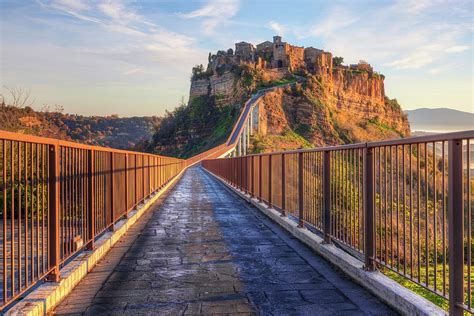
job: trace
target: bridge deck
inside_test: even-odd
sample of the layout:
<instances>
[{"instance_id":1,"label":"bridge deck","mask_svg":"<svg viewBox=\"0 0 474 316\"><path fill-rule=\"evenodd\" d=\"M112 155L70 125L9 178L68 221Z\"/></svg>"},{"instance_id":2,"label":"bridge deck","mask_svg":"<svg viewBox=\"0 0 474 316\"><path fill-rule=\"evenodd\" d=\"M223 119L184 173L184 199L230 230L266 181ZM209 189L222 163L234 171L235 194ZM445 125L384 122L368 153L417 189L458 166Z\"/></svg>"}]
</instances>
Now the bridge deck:
<instances>
[{"instance_id":1,"label":"bridge deck","mask_svg":"<svg viewBox=\"0 0 474 316\"><path fill-rule=\"evenodd\" d=\"M189 169L166 199L147 213L136 225L91 272L56 310L57 314L76 313L97 314L187 314L236 313L287 314L381 314L386 315L394 312L359 286L353 283L259 212L226 190L223 186L199 168Z\"/></svg>"}]
</instances>

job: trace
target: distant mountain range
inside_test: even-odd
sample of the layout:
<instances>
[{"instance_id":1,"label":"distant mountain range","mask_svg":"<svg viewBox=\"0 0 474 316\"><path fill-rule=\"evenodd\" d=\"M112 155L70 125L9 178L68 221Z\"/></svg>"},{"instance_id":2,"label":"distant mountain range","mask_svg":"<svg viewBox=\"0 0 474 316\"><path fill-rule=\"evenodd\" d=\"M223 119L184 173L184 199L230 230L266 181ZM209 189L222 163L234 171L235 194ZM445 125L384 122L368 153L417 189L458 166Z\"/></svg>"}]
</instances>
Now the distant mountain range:
<instances>
[{"instance_id":1,"label":"distant mountain range","mask_svg":"<svg viewBox=\"0 0 474 316\"><path fill-rule=\"evenodd\" d=\"M434 132L448 132L464 130L470 130L474 129L474 113L465 112L446 108L436 108L434 109L424 108L403 111L407 114L411 129L414 133L415 131Z\"/></svg>"}]
</instances>

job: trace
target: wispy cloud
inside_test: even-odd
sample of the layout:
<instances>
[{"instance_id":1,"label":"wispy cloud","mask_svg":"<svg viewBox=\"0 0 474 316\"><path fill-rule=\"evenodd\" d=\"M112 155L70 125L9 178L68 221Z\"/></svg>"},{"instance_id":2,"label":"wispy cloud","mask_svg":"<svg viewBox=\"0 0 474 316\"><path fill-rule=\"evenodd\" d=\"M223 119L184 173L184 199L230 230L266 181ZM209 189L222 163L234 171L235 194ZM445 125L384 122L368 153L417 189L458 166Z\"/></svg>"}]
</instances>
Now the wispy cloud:
<instances>
[{"instance_id":1,"label":"wispy cloud","mask_svg":"<svg viewBox=\"0 0 474 316\"><path fill-rule=\"evenodd\" d=\"M352 12L345 8L341 7L333 7L329 13L322 21L318 21L314 27L310 30L309 34L316 37L327 37L337 33L341 30L353 24L359 20L359 17Z\"/></svg>"},{"instance_id":2,"label":"wispy cloud","mask_svg":"<svg viewBox=\"0 0 474 316\"><path fill-rule=\"evenodd\" d=\"M322 40L326 49L343 56L349 61L354 62L361 58L396 69L416 69L432 65L447 55L464 52L472 47L461 44L463 38L469 31L466 22L450 23L442 23L439 18L439 14L445 14L446 6L446 1L438 0L433 1L417 0L400 0L391 5L380 6L366 10L361 10L356 6L333 7L324 18L316 23L309 33L305 33L299 37L312 37Z\"/></svg>"},{"instance_id":3,"label":"wispy cloud","mask_svg":"<svg viewBox=\"0 0 474 316\"><path fill-rule=\"evenodd\" d=\"M203 33L209 35L213 34L218 26L226 22L231 18L235 16L238 12L240 7L240 0L221 0L217 1L209 0L205 5L198 9L188 13L180 14L178 15L186 19L202 19L202 23Z\"/></svg>"},{"instance_id":4,"label":"wispy cloud","mask_svg":"<svg viewBox=\"0 0 474 316\"><path fill-rule=\"evenodd\" d=\"M275 31L277 35L284 36L285 35L287 31L287 27L279 23L274 21L270 21L268 24L268 27L274 31Z\"/></svg>"},{"instance_id":5,"label":"wispy cloud","mask_svg":"<svg viewBox=\"0 0 474 316\"><path fill-rule=\"evenodd\" d=\"M85 21L93 22L101 25L104 30L120 34L139 39L143 49L147 49L151 47L164 47L171 48L178 53L181 50L185 52L191 52L191 46L195 43L194 39L188 36L168 30L163 27L149 21L143 16L134 11L133 7L127 6L125 2L117 0L112 1L108 0L103 0L95 3L95 5L89 5L84 3L80 0L53 0L49 3L41 2L43 6L69 15L75 18ZM166 59L167 55L162 57ZM156 51L156 49L151 50Z\"/></svg>"}]
</instances>

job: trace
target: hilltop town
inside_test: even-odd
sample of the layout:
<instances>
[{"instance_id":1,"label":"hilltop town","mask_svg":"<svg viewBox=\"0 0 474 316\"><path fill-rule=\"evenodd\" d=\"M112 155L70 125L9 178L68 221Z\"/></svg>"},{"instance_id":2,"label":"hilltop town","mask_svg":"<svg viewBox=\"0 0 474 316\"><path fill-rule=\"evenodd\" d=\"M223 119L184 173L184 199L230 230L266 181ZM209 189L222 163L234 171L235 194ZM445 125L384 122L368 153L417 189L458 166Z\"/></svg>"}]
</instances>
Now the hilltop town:
<instances>
[{"instance_id":1,"label":"hilltop town","mask_svg":"<svg viewBox=\"0 0 474 316\"><path fill-rule=\"evenodd\" d=\"M367 63L362 61L358 64L354 64L349 66L345 66L340 63L333 65L333 57L331 53L312 47L298 47L282 41L282 37L278 36L273 36L273 42L266 41L256 45L246 42L240 42L235 44L235 54L232 49L225 51L218 51L216 55L211 55L209 65L212 71L218 72L222 66L226 66L234 64L249 63L254 64L256 68L265 69L286 69L291 72L302 72L307 71L311 73L325 74L330 75L334 66L344 69L349 69L373 73L373 68Z\"/></svg>"},{"instance_id":2,"label":"hilltop town","mask_svg":"<svg viewBox=\"0 0 474 316\"><path fill-rule=\"evenodd\" d=\"M402 137L409 135L410 131L408 121L397 101L385 96L384 76L375 71L369 63L361 60L358 64L344 65L343 59L323 50L311 47L298 47L283 41L280 36L274 36L272 42L266 41L256 45L246 42L235 43L235 49L220 50L215 53L209 53L207 66L197 65L192 70L189 99L187 106L180 107L163 120L148 149L157 152L171 155L181 153L193 154L209 148L223 141L230 133L229 126L233 126L244 103L252 94L259 90L286 84L290 85L267 92L263 98L260 109L260 133L252 138L255 152L339 144Z\"/></svg>"}]
</instances>

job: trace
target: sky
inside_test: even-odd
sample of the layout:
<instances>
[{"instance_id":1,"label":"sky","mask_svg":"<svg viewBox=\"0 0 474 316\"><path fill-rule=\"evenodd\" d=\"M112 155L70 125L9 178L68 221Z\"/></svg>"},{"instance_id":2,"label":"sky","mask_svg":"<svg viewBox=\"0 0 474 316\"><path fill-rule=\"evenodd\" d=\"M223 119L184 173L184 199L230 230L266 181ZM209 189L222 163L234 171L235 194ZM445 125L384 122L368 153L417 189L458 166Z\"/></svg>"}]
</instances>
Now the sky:
<instances>
[{"instance_id":1,"label":"sky","mask_svg":"<svg viewBox=\"0 0 474 316\"><path fill-rule=\"evenodd\" d=\"M104 115L117 114L122 116L161 115L177 106L183 97L187 101L192 66L207 63L207 53L234 47L235 42L245 41L257 44L278 35L291 44L308 47L313 46L343 57L346 64L365 60L373 65L375 70L384 74L386 95L397 99L404 109L446 107L474 113L473 89L474 1L470 0L325 1L307 0L220 0L189 1L157 0L130 1L124 0L0 0L0 92L8 99L8 88L20 87L31 92L34 108L53 107L58 104L64 107L65 112L87 115Z\"/></svg>"}]
</instances>

